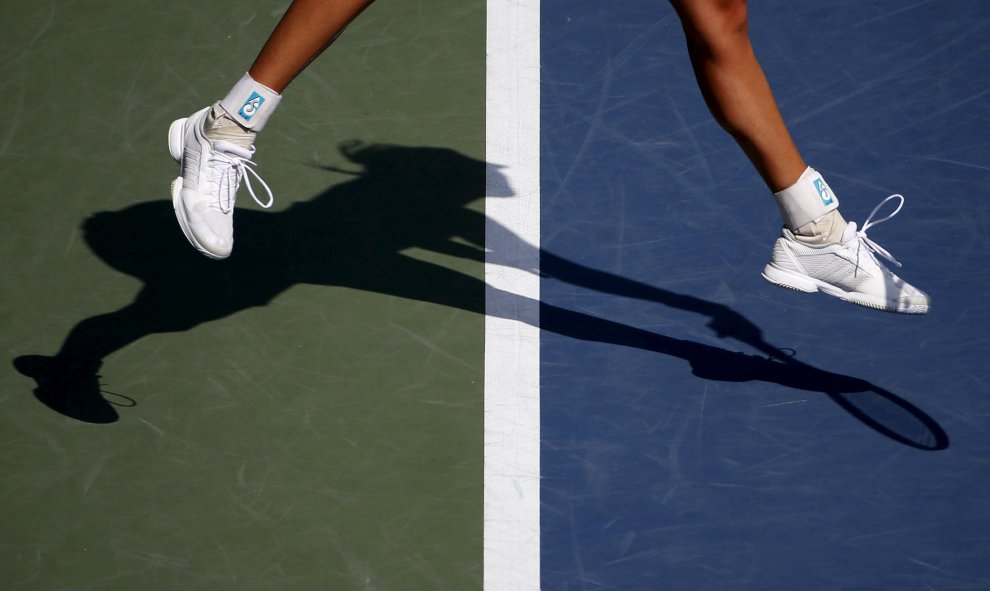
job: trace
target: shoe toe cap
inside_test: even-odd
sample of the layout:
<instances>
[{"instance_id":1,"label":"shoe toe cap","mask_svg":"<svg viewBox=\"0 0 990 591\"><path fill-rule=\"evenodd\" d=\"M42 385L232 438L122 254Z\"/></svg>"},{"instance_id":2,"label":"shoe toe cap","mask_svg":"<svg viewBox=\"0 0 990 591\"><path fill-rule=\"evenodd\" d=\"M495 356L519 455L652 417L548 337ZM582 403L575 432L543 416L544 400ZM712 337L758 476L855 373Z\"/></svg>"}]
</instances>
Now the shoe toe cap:
<instances>
[{"instance_id":1,"label":"shoe toe cap","mask_svg":"<svg viewBox=\"0 0 990 591\"><path fill-rule=\"evenodd\" d=\"M233 245L233 236L232 213L222 213L198 203L190 207L186 207L185 219L188 220L188 229L194 245L199 250L212 258L225 258L230 255Z\"/></svg>"},{"instance_id":2,"label":"shoe toe cap","mask_svg":"<svg viewBox=\"0 0 990 591\"><path fill-rule=\"evenodd\" d=\"M197 237L199 241L199 250L211 258L221 259L229 257L232 251L233 244L233 240L228 238L221 238L214 235L207 234Z\"/></svg>"},{"instance_id":3,"label":"shoe toe cap","mask_svg":"<svg viewBox=\"0 0 990 591\"><path fill-rule=\"evenodd\" d=\"M912 289L903 291L900 296L896 298L897 311L908 313L927 313L931 306L931 297L924 292L913 287Z\"/></svg>"},{"instance_id":4,"label":"shoe toe cap","mask_svg":"<svg viewBox=\"0 0 990 591\"><path fill-rule=\"evenodd\" d=\"M929 295L923 292L917 291L914 293L902 295L898 300L899 303L914 305L923 305L927 306L931 304L931 299Z\"/></svg>"}]
</instances>

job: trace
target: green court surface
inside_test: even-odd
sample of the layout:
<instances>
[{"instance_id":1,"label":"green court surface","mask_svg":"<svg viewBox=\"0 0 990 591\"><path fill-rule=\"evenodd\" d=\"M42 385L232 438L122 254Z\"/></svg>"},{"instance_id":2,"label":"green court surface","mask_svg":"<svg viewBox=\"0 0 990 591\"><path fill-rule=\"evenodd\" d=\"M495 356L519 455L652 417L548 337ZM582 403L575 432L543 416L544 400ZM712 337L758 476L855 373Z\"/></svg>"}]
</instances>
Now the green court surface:
<instances>
[{"instance_id":1,"label":"green court surface","mask_svg":"<svg viewBox=\"0 0 990 591\"><path fill-rule=\"evenodd\" d=\"M35 2L12 0L0 22L0 89L3 99L0 163L6 206L0 218L3 272L0 278L0 471L0 579L8 590L479 589L482 575L483 335L482 201L484 186L485 7L477 1L381 2L371 7L330 50L297 79L258 144L258 171L276 193L276 205L264 212L241 190L234 256L220 263L196 254L180 234L170 205L169 186L178 169L167 153L168 124L218 99L248 67L288 1L234 2ZM13 367L18 357L56 354L72 333L71 355L100 359L100 386L114 416L56 412L33 395L37 383Z\"/></svg>"}]
</instances>

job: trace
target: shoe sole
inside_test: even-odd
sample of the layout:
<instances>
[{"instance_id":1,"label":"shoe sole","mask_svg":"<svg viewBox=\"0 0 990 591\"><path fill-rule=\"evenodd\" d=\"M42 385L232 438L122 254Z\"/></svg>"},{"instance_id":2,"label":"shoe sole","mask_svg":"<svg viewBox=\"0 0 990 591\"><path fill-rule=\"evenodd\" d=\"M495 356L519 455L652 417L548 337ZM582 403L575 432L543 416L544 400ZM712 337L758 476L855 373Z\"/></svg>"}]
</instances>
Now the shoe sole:
<instances>
[{"instance_id":1,"label":"shoe sole","mask_svg":"<svg viewBox=\"0 0 990 591\"><path fill-rule=\"evenodd\" d=\"M847 302L870 308L894 313L909 314L926 314L929 310L930 305L918 304L898 306L871 295L855 292L847 292L830 284L815 279L806 275L798 274L778 267L768 262L762 273L762 277L767 281L778 286L806 293L813 293L818 292L835 297Z\"/></svg>"},{"instance_id":2,"label":"shoe sole","mask_svg":"<svg viewBox=\"0 0 990 591\"><path fill-rule=\"evenodd\" d=\"M214 254L202 246L196 239L190 230L190 226L181 202L182 177L180 176L171 182L171 193L175 215L180 227L188 241L201 253L209 258L216 260L221 260L227 257ZM169 152L173 159L181 165L184 149L185 125L189 118L183 118L175 121L170 125L168 136Z\"/></svg>"}]
</instances>

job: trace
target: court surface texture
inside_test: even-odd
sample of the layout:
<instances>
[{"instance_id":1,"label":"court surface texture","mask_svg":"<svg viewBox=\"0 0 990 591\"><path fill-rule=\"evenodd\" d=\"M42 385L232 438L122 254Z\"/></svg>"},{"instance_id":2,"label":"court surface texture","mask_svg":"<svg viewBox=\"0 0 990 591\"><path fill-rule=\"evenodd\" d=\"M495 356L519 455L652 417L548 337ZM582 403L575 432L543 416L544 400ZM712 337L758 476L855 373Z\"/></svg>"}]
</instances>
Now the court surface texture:
<instances>
[{"instance_id":1,"label":"court surface texture","mask_svg":"<svg viewBox=\"0 0 990 591\"><path fill-rule=\"evenodd\" d=\"M990 590L990 315L981 297L990 291L990 73L990 5L982 1L750 2L750 35L803 157L829 179L847 219L862 222L887 194L904 194L904 210L869 234L905 265L897 272L932 295L933 309L925 316L900 316L772 286L759 276L779 231L779 213L754 169L708 114L693 77L678 19L666 2L447 0L376 3L294 82L258 145L258 171L275 192L275 207L263 211L241 189L234 254L226 261L209 261L191 249L176 225L167 190L177 171L165 144L168 125L221 97L248 66L288 2L11 2L0 20L0 175L7 206L0 218L0 348L0 582L11 590L688 590Z\"/></svg>"}]
</instances>

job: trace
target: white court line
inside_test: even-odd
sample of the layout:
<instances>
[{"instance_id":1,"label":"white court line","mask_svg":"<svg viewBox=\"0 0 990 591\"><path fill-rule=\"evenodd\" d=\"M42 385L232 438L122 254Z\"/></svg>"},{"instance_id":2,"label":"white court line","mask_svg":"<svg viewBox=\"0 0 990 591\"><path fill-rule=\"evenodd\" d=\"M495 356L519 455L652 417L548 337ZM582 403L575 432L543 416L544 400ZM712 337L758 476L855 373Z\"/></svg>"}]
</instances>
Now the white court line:
<instances>
[{"instance_id":1,"label":"white court line","mask_svg":"<svg viewBox=\"0 0 990 591\"><path fill-rule=\"evenodd\" d=\"M539 158L540 90L539 86L540 0L487 0L486 158L488 165L486 184L486 308L484 507L484 591L522 591L540 589L540 523L539 518L540 470L539 335L538 322L539 278L536 272L539 264Z\"/></svg>"}]
</instances>

